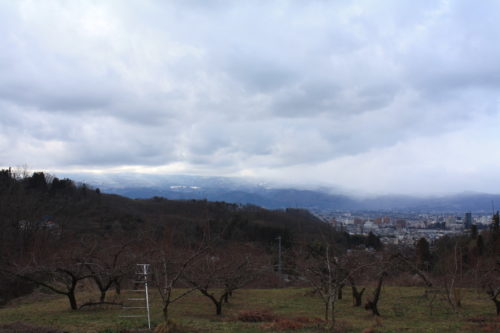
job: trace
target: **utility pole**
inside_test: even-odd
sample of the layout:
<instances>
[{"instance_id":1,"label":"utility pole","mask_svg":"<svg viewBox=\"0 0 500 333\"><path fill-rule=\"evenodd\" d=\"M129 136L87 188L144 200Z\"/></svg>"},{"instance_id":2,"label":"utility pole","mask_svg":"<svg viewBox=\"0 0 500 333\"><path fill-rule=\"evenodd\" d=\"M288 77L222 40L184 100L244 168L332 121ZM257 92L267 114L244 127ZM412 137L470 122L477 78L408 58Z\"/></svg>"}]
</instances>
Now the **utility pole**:
<instances>
[{"instance_id":1,"label":"utility pole","mask_svg":"<svg viewBox=\"0 0 500 333\"><path fill-rule=\"evenodd\" d=\"M278 243L278 271L280 279L281 279L282 275L282 259L281 242L281 236L279 236L277 237Z\"/></svg>"}]
</instances>

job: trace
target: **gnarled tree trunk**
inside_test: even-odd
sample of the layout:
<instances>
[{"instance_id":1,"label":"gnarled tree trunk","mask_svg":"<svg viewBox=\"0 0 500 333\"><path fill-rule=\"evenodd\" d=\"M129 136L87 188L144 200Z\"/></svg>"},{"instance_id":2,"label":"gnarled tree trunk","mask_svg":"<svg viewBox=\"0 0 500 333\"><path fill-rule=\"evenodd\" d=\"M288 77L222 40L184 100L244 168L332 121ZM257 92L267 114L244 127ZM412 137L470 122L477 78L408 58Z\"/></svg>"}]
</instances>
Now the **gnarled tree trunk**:
<instances>
[{"instance_id":1,"label":"gnarled tree trunk","mask_svg":"<svg viewBox=\"0 0 500 333\"><path fill-rule=\"evenodd\" d=\"M374 315L376 316L380 316L380 314L378 310L378 302L380 298L380 295L383 281L384 277L388 274L384 272L380 275L379 280L372 299L367 301L365 305L365 309L367 310L371 310Z\"/></svg>"}]
</instances>

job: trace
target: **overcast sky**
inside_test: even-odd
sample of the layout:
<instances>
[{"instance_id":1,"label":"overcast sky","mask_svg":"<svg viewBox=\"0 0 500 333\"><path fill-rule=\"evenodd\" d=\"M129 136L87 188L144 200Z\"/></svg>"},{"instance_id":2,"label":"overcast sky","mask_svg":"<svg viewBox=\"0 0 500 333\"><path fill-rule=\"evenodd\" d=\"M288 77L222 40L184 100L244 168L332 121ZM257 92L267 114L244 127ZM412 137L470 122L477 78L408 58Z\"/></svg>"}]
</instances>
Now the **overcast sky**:
<instances>
[{"instance_id":1,"label":"overcast sky","mask_svg":"<svg viewBox=\"0 0 500 333\"><path fill-rule=\"evenodd\" d=\"M441 193L476 191L500 193L500 1L206 1L20 1L0 0L0 167L27 165L31 169L56 173L86 171L157 173L253 177L286 183L331 185L348 190L373 193Z\"/></svg>"}]
</instances>

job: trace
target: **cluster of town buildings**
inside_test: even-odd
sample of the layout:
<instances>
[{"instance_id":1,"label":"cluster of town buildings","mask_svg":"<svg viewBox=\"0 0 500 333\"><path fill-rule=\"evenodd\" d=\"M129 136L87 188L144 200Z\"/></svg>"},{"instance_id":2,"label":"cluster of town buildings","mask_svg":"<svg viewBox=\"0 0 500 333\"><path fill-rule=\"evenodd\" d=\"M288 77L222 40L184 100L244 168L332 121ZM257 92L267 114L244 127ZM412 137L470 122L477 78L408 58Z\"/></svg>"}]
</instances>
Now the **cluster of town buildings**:
<instances>
[{"instance_id":1,"label":"cluster of town buildings","mask_svg":"<svg viewBox=\"0 0 500 333\"><path fill-rule=\"evenodd\" d=\"M488 227L491 223L492 219L492 215L477 215L467 212L462 215L452 214L428 214L405 212L386 212L382 213L378 212L326 212L314 212L317 217L332 225L338 230L344 231L353 234L367 234L371 232L379 236L382 242L390 244L414 244L419 239L423 237L427 239L430 243L443 236L463 233L468 231L474 225L480 230Z\"/></svg>"}]
</instances>

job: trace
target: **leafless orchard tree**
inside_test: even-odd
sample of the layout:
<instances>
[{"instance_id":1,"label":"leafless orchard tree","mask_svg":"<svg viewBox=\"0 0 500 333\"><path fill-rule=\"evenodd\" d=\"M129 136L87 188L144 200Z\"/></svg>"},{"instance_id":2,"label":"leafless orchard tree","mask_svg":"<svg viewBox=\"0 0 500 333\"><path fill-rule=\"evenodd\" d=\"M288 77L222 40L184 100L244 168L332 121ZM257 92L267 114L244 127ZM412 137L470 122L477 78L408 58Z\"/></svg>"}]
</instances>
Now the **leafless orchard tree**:
<instances>
[{"instance_id":1,"label":"leafless orchard tree","mask_svg":"<svg viewBox=\"0 0 500 333\"><path fill-rule=\"evenodd\" d=\"M348 281L351 288L353 303L353 307L360 307L362 304L362 298L366 288L364 287L360 289L358 284L362 281L366 280L366 275L363 270L355 270L356 266L360 266L363 262L365 268L368 268L367 264L372 261L372 256L364 251L351 251L347 254L348 258L347 263L348 269L352 271L348 277Z\"/></svg>"},{"instance_id":2,"label":"leafless orchard tree","mask_svg":"<svg viewBox=\"0 0 500 333\"><path fill-rule=\"evenodd\" d=\"M491 284L486 287L487 288L486 291L491 300L493 301L496 307L496 314L499 315L500 315L500 287L495 287Z\"/></svg>"},{"instance_id":3,"label":"leafless orchard tree","mask_svg":"<svg viewBox=\"0 0 500 333\"><path fill-rule=\"evenodd\" d=\"M171 305L190 293L197 289L193 287L189 288L179 293L174 293L175 289L183 279L186 271L193 265L197 265L201 257L207 250L206 246L202 244L193 249L187 249L177 248L167 241L162 244L158 244L157 249L153 252L153 275L154 281L158 288L162 301L162 310L165 323L169 323L169 309Z\"/></svg>"},{"instance_id":4,"label":"leafless orchard tree","mask_svg":"<svg viewBox=\"0 0 500 333\"><path fill-rule=\"evenodd\" d=\"M76 288L79 282L92 276L91 275L84 264L88 259L91 253L81 250L83 249L72 241L65 243L61 242L58 249L53 247L44 249L38 248L22 260L10 264L10 272L17 277L47 288L56 293L67 296L72 311L78 309L76 297Z\"/></svg>"},{"instance_id":5,"label":"leafless orchard tree","mask_svg":"<svg viewBox=\"0 0 500 333\"><path fill-rule=\"evenodd\" d=\"M421 269L417 263L406 255L401 252L394 253L392 257L396 266L401 268L403 271L407 271L418 276L425 285L425 295L429 301L429 310L431 315L436 301L437 300L448 305L453 312L457 313L462 306L463 296L462 289L466 284L468 269L464 267L463 254L463 250L458 240L453 243L452 250L447 253L446 257L442 257L439 263L438 271L433 274Z\"/></svg>"},{"instance_id":6,"label":"leafless orchard tree","mask_svg":"<svg viewBox=\"0 0 500 333\"><path fill-rule=\"evenodd\" d=\"M351 286L352 295L353 299L353 306L358 307L362 305L362 298L363 294L366 289L364 288L363 287L360 291L358 288L355 281L354 277L350 276L349 276L348 280Z\"/></svg>"},{"instance_id":7,"label":"leafless orchard tree","mask_svg":"<svg viewBox=\"0 0 500 333\"><path fill-rule=\"evenodd\" d=\"M450 306L456 313L462 306L463 295L460 286L461 281L464 275L463 267L462 254L462 250L457 242L455 244L452 255L450 258L449 264L447 270L442 279L441 278L443 287L446 292L446 298Z\"/></svg>"},{"instance_id":8,"label":"leafless orchard tree","mask_svg":"<svg viewBox=\"0 0 500 333\"><path fill-rule=\"evenodd\" d=\"M335 324L335 307L338 299L339 291L349 280L353 280L355 275L360 271L374 264L373 262L360 261L356 261L356 257L337 251L337 254L332 245L327 242L308 246L305 254L300 265L302 273L311 284L316 292L321 296L325 306L324 315L325 321L329 321L333 328Z\"/></svg>"},{"instance_id":9,"label":"leafless orchard tree","mask_svg":"<svg viewBox=\"0 0 500 333\"><path fill-rule=\"evenodd\" d=\"M92 237L86 241L85 246L92 255L89 255L87 261L83 263L88 272L89 277L96 285L100 293L99 302L89 302L84 304L80 307L102 304L117 304L113 302L106 302L106 294L113 286L118 294L121 289L121 282L133 269L135 262L135 252L131 241L123 239L104 239L96 237ZM89 249L94 247L94 251Z\"/></svg>"},{"instance_id":10,"label":"leafless orchard tree","mask_svg":"<svg viewBox=\"0 0 500 333\"><path fill-rule=\"evenodd\" d=\"M241 288L256 279L259 274L262 270L262 261L264 257L257 249L249 245L241 244L233 244L220 247L212 247L198 260L196 265L192 265L186 272L185 279L193 288L197 289L200 293L208 298L214 304L216 315L221 315L223 303L228 301L228 297L236 290Z\"/></svg>"},{"instance_id":11,"label":"leafless orchard tree","mask_svg":"<svg viewBox=\"0 0 500 333\"><path fill-rule=\"evenodd\" d=\"M372 314L376 316L380 316L380 314L378 310L378 303L380 299L380 296L383 282L384 278L388 275L386 271L382 271L379 275L376 288L375 289L372 297L368 299L365 305L365 309L368 310L372 311Z\"/></svg>"},{"instance_id":12,"label":"leafless orchard tree","mask_svg":"<svg viewBox=\"0 0 500 333\"><path fill-rule=\"evenodd\" d=\"M481 275L481 283L489 299L494 303L496 310L496 314L500 316L500 259L496 259L492 258L487 262L482 263L484 269Z\"/></svg>"}]
</instances>

